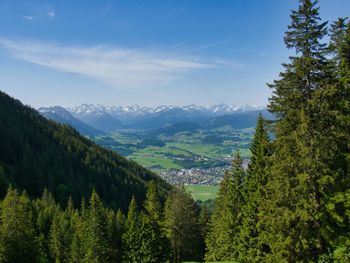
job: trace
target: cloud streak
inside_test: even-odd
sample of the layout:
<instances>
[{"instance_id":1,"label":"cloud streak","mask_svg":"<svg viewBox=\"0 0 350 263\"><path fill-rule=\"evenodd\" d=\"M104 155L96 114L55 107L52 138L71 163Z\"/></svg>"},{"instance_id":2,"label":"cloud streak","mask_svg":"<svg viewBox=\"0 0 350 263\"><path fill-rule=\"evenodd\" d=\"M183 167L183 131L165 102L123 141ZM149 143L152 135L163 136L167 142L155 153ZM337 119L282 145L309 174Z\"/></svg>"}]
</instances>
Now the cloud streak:
<instances>
[{"instance_id":1,"label":"cloud streak","mask_svg":"<svg viewBox=\"0 0 350 263\"><path fill-rule=\"evenodd\" d=\"M55 13L54 11L51 11L47 13L47 16L52 19L54 18L56 14Z\"/></svg>"},{"instance_id":2,"label":"cloud streak","mask_svg":"<svg viewBox=\"0 0 350 263\"><path fill-rule=\"evenodd\" d=\"M34 21L36 20L40 21L51 20L55 19L56 15L56 13L54 9L50 7L40 7L33 11L32 11L30 15L25 15L23 18L30 21Z\"/></svg>"},{"instance_id":3,"label":"cloud streak","mask_svg":"<svg viewBox=\"0 0 350 263\"><path fill-rule=\"evenodd\" d=\"M33 20L36 19L32 16L24 16L24 19L29 20Z\"/></svg>"},{"instance_id":4,"label":"cloud streak","mask_svg":"<svg viewBox=\"0 0 350 263\"><path fill-rule=\"evenodd\" d=\"M165 53L142 50L120 48L107 45L85 46L66 46L58 44L24 40L17 41L6 39L0 39L0 47L8 57L51 68L59 71L79 74L108 84L116 88L142 87L152 85L161 85L168 82L182 77L187 72L195 70L201 70L213 68L214 64L202 62L197 58L187 56L183 56L172 53L170 55Z\"/></svg>"}]
</instances>

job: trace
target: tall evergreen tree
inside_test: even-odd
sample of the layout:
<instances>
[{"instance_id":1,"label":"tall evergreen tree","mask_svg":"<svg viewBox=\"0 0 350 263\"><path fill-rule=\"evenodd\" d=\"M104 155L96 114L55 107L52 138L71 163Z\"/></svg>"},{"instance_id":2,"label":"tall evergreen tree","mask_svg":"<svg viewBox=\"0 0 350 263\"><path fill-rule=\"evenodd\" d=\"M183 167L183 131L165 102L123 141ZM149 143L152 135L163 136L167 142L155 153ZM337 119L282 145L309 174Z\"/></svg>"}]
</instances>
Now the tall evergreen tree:
<instances>
[{"instance_id":1,"label":"tall evergreen tree","mask_svg":"<svg viewBox=\"0 0 350 263\"><path fill-rule=\"evenodd\" d=\"M237 152L232 162L232 166L225 174L223 179L220 184L219 192L211 219L206 241L207 247L206 260L235 260L238 256L237 244L238 238L238 227L240 223L241 213L241 209L244 202L243 193L243 182L245 174L242 164L243 164L242 160L238 152Z\"/></svg>"},{"instance_id":2,"label":"tall evergreen tree","mask_svg":"<svg viewBox=\"0 0 350 263\"><path fill-rule=\"evenodd\" d=\"M85 226L85 230L83 244L85 248L85 253L84 262L108 262L113 259L108 258L108 249L111 244L108 243L107 223L107 219L105 209L97 193L93 191L90 199L89 204L87 220L84 224Z\"/></svg>"},{"instance_id":3,"label":"tall evergreen tree","mask_svg":"<svg viewBox=\"0 0 350 263\"><path fill-rule=\"evenodd\" d=\"M200 228L198 224L198 218L199 210L195 202L189 194L185 192L184 187L175 187L170 193L165 206L165 225L168 237L171 244L173 259L172 257L173 262L181 262L186 261L201 260L200 243L198 239L200 236Z\"/></svg>"},{"instance_id":4,"label":"tall evergreen tree","mask_svg":"<svg viewBox=\"0 0 350 263\"><path fill-rule=\"evenodd\" d=\"M322 163L323 182L321 190L322 196L322 206L324 206L322 235L326 241L327 250L334 254L333 260L337 261L346 261L350 260L350 242L348 236L350 232L349 223L349 216L350 206L349 202L350 180L349 172L350 162L350 64L350 32L349 23L346 23L346 19L339 18L331 27L331 43L332 61L336 62L332 64L332 81L322 89L316 92L311 104L318 108L321 117L317 123L319 132L316 140L319 151L318 158Z\"/></svg>"},{"instance_id":5,"label":"tall evergreen tree","mask_svg":"<svg viewBox=\"0 0 350 263\"><path fill-rule=\"evenodd\" d=\"M317 261L318 256L326 252L327 244L324 232L330 226L328 222L325 201L331 188L333 178L323 159L326 142L322 126L324 122L324 117L321 110L323 106L321 101L315 99L333 79L326 56L327 52L326 45L321 42L326 33L326 22L320 22L317 5L317 1L301 0L298 10L292 12L291 18L292 20L285 37L286 46L295 50L296 56L290 57L290 64L284 64L285 72L280 74L280 79L269 86L273 89L273 95L270 101L269 110L277 115L275 130L276 137L275 146L275 151L272 158L271 177L267 186L269 195L266 202L262 207L263 213L263 223L259 225L262 230L261 239L267 247L264 255L266 260L282 262L309 261Z\"/></svg>"},{"instance_id":6,"label":"tall evergreen tree","mask_svg":"<svg viewBox=\"0 0 350 263\"><path fill-rule=\"evenodd\" d=\"M109 209L106 209L107 231L107 245L108 243L107 252L107 258L115 262L121 262L121 233L119 228L117 219L116 214L113 210Z\"/></svg>"},{"instance_id":7,"label":"tall evergreen tree","mask_svg":"<svg viewBox=\"0 0 350 263\"><path fill-rule=\"evenodd\" d=\"M271 152L271 147L265 121L260 113L258 118L254 137L250 148L252 155L248 167L247 173L244 182L244 197L245 203L242 208L242 218L241 225L239 228L239 241L237 247L240 260L246 262L261 262L260 251L264 249L263 245L259 241L258 225L260 220L260 208L265 201L266 184L268 179L268 158Z\"/></svg>"},{"instance_id":8,"label":"tall evergreen tree","mask_svg":"<svg viewBox=\"0 0 350 263\"><path fill-rule=\"evenodd\" d=\"M40 262L38 244L33 222L31 205L28 197L24 194L19 195L18 192L10 187L4 199L1 203L0 224L0 262Z\"/></svg>"},{"instance_id":9,"label":"tall evergreen tree","mask_svg":"<svg viewBox=\"0 0 350 263\"><path fill-rule=\"evenodd\" d=\"M49 236L49 240L50 254L52 259L56 262L61 262L63 263L70 262L70 251L72 239L73 238L71 224L70 226L71 221L70 216L67 212L61 212L56 214L53 220L51 227Z\"/></svg>"},{"instance_id":10,"label":"tall evergreen tree","mask_svg":"<svg viewBox=\"0 0 350 263\"><path fill-rule=\"evenodd\" d=\"M169 249L168 240L165 235L165 232L162 226L162 211L157 190L157 185L153 182L148 183L148 188L144 205L145 212L141 215L141 235L142 243L141 250L142 254L143 262L156 262L165 262L169 257Z\"/></svg>"},{"instance_id":11,"label":"tall evergreen tree","mask_svg":"<svg viewBox=\"0 0 350 263\"><path fill-rule=\"evenodd\" d=\"M125 231L122 237L123 251L123 260L127 262L137 263L138 262L142 262L142 255L140 250L142 245L142 241L140 237L141 226L140 225L141 222L139 213L137 209L136 199L133 197L130 203L128 211L127 218L125 224Z\"/></svg>"},{"instance_id":12,"label":"tall evergreen tree","mask_svg":"<svg viewBox=\"0 0 350 263\"><path fill-rule=\"evenodd\" d=\"M198 223L200 232L199 241L199 253L198 258L199 258L204 260L205 256L206 248L206 239L209 227L210 220L212 212L212 208L210 206L213 204L204 203L201 207L200 209L200 213L198 217Z\"/></svg>"},{"instance_id":13,"label":"tall evergreen tree","mask_svg":"<svg viewBox=\"0 0 350 263\"><path fill-rule=\"evenodd\" d=\"M72 229L72 241L70 251L70 262L75 263L83 262L83 261L85 254L85 247L83 241L84 241L85 233L85 221L86 223L88 217L87 213L87 209L84 197L81 203L80 210L81 211L75 211L70 208L72 206L67 206L67 212L70 212L71 216L70 218Z\"/></svg>"},{"instance_id":14,"label":"tall evergreen tree","mask_svg":"<svg viewBox=\"0 0 350 263\"><path fill-rule=\"evenodd\" d=\"M46 189L44 189L43 193L41 198L37 199L33 202L34 212L35 225L36 229L39 234L39 240L42 248L47 255L49 255L49 234L52 223L54 218L57 214L61 212L59 205L55 201L51 193Z\"/></svg>"}]
</instances>

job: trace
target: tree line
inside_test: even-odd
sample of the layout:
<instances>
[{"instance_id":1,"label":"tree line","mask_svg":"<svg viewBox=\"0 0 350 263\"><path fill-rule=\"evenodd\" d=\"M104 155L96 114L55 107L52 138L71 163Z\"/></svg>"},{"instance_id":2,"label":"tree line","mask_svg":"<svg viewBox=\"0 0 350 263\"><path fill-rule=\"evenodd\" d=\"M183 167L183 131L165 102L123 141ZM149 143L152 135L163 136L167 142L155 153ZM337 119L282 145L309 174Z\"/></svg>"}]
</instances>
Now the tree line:
<instances>
[{"instance_id":1,"label":"tree line","mask_svg":"<svg viewBox=\"0 0 350 263\"><path fill-rule=\"evenodd\" d=\"M185 260L202 260L204 253L204 234L202 230L209 218L205 210L200 210L198 206L188 193L181 187L174 188L169 194L164 207L159 198L157 186L153 181L148 184L146 197L142 207L138 208L135 198L131 199L127 215L120 210L116 211L105 207L97 192L93 191L89 200L83 199L80 208L75 208L70 197L64 210L54 199L51 193L45 189L42 197L31 201L25 192L20 193L15 189L11 187L7 190L7 194L0 203L0 262L155 262L181 262Z\"/></svg>"}]
</instances>

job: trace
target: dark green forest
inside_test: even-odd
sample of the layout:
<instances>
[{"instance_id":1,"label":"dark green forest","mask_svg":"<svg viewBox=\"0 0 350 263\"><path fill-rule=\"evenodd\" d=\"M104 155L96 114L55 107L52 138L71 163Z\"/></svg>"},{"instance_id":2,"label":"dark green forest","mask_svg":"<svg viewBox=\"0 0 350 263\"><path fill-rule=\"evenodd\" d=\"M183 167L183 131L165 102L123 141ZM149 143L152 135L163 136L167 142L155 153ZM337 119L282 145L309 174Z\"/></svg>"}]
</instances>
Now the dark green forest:
<instances>
[{"instance_id":1,"label":"dark green forest","mask_svg":"<svg viewBox=\"0 0 350 263\"><path fill-rule=\"evenodd\" d=\"M112 208L126 211L131 198L134 194L139 204L144 200L146 192L146 185L148 181L153 180L159 185L163 200L170 186L153 173L134 162L127 160L116 153L98 146L82 136L70 126L59 124L53 121L48 121L33 109L22 105L19 101L13 99L4 93L0 92L0 196L4 197L9 184L20 191L25 190L29 197L40 197L46 187L62 206L66 205L70 195L75 205L80 205L82 197L89 198L94 188L106 205Z\"/></svg>"},{"instance_id":2,"label":"dark green forest","mask_svg":"<svg viewBox=\"0 0 350 263\"><path fill-rule=\"evenodd\" d=\"M33 110L1 93L0 100L0 187L3 197L0 207L0 262L173 262L196 261L269 262L350 262L350 23L346 17L332 22L322 21L319 15L317 1L299 0L299 7L291 12L291 21L284 38L285 45L293 54L284 65L279 77L267 86L273 91L267 108L276 118L272 121L265 121L261 115L257 121L255 134L251 146L252 155L247 169L243 169L243 161L238 151L234 157L231 168L225 172L214 206L198 204L181 187L171 187L155 175L140 166L98 146L80 136L74 129L46 120Z\"/></svg>"}]
</instances>

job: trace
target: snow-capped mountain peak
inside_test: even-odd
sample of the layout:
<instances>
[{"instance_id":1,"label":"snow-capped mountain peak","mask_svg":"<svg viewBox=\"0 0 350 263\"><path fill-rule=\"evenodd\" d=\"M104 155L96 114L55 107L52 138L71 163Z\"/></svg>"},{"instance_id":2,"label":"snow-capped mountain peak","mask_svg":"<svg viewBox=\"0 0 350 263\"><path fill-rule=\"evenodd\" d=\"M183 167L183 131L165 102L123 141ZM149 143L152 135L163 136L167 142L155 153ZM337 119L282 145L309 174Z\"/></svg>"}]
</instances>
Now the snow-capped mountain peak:
<instances>
[{"instance_id":1,"label":"snow-capped mountain peak","mask_svg":"<svg viewBox=\"0 0 350 263\"><path fill-rule=\"evenodd\" d=\"M112 115L123 115L142 116L142 115L158 113L169 111L175 109L180 109L187 112L198 111L208 112L217 115L228 114L238 112L252 111L257 110L261 110L265 108L265 106L257 105L228 105L223 103L206 107L204 106L199 106L192 104L183 106L163 105L155 107L143 107L138 105L124 106L106 106L99 104L83 104L79 106L72 108L67 109L74 115L85 115L107 113Z\"/></svg>"}]
</instances>

